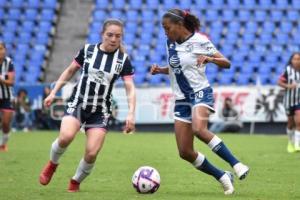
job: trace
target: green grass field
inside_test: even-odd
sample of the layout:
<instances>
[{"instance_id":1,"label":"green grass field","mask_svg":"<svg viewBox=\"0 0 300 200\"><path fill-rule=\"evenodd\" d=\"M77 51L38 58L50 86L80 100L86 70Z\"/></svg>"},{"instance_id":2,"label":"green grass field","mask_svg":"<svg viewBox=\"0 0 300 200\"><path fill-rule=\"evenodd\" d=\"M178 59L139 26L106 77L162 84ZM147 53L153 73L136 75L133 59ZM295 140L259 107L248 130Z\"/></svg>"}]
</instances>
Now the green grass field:
<instances>
[{"instance_id":1,"label":"green grass field","mask_svg":"<svg viewBox=\"0 0 300 200\"><path fill-rule=\"evenodd\" d=\"M81 185L81 191L77 193L70 193L66 191L69 179L73 176L84 149L84 134L79 134L62 158L61 163L50 184L46 187L39 185L38 178L41 169L48 159L50 146L57 134L52 132L34 132L30 133L18 133L12 134L9 144L9 153L0 152L0 200L44 200L53 199L64 200L69 199L92 200L96 199L103 200L185 200L193 199L214 200L222 199L252 200L285 200L300 199L300 153L290 154L286 153L286 140L285 136L243 135L237 135L225 134L220 136L240 159L251 167L251 172L245 181L235 180L235 195L228 197L223 195L223 191L219 183L212 178L196 170L189 164L179 158L176 147L174 135L170 134L147 133L147 134L138 133L131 135L126 135L119 133L109 133L104 146L99 156L93 172ZM161 174L161 186L155 194L145 195L136 193L131 184L131 178L135 170L142 165L149 165L155 167ZM204 153L211 162L224 169L231 170L229 166L200 142L196 140L195 145L197 149Z\"/></svg>"}]
</instances>

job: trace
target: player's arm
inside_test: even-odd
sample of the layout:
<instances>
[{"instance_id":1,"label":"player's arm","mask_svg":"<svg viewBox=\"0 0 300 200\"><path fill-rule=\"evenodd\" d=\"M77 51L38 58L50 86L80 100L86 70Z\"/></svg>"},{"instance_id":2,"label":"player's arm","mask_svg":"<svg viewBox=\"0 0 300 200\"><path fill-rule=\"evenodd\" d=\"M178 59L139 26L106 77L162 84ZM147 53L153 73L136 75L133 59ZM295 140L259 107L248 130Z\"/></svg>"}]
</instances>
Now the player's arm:
<instances>
[{"instance_id":1,"label":"player's arm","mask_svg":"<svg viewBox=\"0 0 300 200\"><path fill-rule=\"evenodd\" d=\"M298 86L297 85L296 83L289 84L287 83L285 73L279 77L278 82L277 82L280 87L287 89L294 89Z\"/></svg>"},{"instance_id":2,"label":"player's arm","mask_svg":"<svg viewBox=\"0 0 300 200\"><path fill-rule=\"evenodd\" d=\"M217 65L222 68L230 68L231 64L229 60L223 55L219 52L217 52L211 56L199 55L197 58L197 64L201 66L202 64L209 63L213 63Z\"/></svg>"},{"instance_id":3,"label":"player's arm","mask_svg":"<svg viewBox=\"0 0 300 200\"><path fill-rule=\"evenodd\" d=\"M151 67L150 72L152 75L161 74L169 74L169 67L167 66L163 67L159 67L157 64L153 64Z\"/></svg>"},{"instance_id":4,"label":"player's arm","mask_svg":"<svg viewBox=\"0 0 300 200\"><path fill-rule=\"evenodd\" d=\"M125 130L123 130L127 133L134 131L135 123L135 119L134 121L135 116L136 98L135 86L133 80L132 76L127 76L123 77L127 98L129 109L128 114L126 119Z\"/></svg>"},{"instance_id":5,"label":"player's arm","mask_svg":"<svg viewBox=\"0 0 300 200\"><path fill-rule=\"evenodd\" d=\"M53 101L55 98L57 92L70 80L79 69L80 68L77 62L73 61L63 72L60 76L58 80L56 82L54 87L51 91L48 97L44 100L44 104L46 107L50 106Z\"/></svg>"},{"instance_id":6,"label":"player's arm","mask_svg":"<svg viewBox=\"0 0 300 200\"><path fill-rule=\"evenodd\" d=\"M5 85L8 86L13 86L15 82L15 78L13 77L15 77L14 72L9 72L7 75L8 78L6 80L1 78L0 79L0 83Z\"/></svg>"}]
</instances>

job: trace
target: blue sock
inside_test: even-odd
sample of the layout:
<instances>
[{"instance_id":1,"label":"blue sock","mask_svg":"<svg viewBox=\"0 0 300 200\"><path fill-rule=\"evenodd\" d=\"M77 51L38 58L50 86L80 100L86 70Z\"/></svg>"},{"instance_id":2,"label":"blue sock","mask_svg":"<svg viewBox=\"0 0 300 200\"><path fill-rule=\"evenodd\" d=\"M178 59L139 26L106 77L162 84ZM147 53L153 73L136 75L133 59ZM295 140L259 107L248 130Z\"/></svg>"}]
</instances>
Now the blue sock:
<instances>
[{"instance_id":1,"label":"blue sock","mask_svg":"<svg viewBox=\"0 0 300 200\"><path fill-rule=\"evenodd\" d=\"M232 167L239 162L232 154L230 151L223 142L221 142L211 149L219 156L224 160L229 163Z\"/></svg>"},{"instance_id":2,"label":"blue sock","mask_svg":"<svg viewBox=\"0 0 300 200\"><path fill-rule=\"evenodd\" d=\"M202 164L200 164L202 165L196 168L203 172L212 176L216 179L218 180L223 176L225 172L219 169L214 166L205 158Z\"/></svg>"}]
</instances>

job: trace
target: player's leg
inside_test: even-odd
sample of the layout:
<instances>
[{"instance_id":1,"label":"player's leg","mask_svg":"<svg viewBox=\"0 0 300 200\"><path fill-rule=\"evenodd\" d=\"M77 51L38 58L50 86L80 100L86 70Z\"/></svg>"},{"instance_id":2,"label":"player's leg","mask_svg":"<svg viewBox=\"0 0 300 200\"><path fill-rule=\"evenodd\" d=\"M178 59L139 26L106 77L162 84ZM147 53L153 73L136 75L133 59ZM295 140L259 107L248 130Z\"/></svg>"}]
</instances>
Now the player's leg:
<instances>
[{"instance_id":1,"label":"player's leg","mask_svg":"<svg viewBox=\"0 0 300 200\"><path fill-rule=\"evenodd\" d=\"M295 125L294 141L294 147L296 151L300 151L300 108L296 110L295 111L294 117Z\"/></svg>"},{"instance_id":2,"label":"player's leg","mask_svg":"<svg viewBox=\"0 0 300 200\"><path fill-rule=\"evenodd\" d=\"M103 145L105 138L106 133L106 129L102 128L91 128L86 130L86 136L87 136L85 152L84 158L81 159L78 166L75 174L70 181L68 191L71 192L75 192L79 191L79 186L82 181L90 174L94 166L98 153L101 149Z\"/></svg>"},{"instance_id":3,"label":"player's leg","mask_svg":"<svg viewBox=\"0 0 300 200\"><path fill-rule=\"evenodd\" d=\"M62 118L61 126L60 128L60 132L58 138L52 143L50 153L50 160L45 166L42 171L40 175L40 183L43 185L47 185L50 181L58 165L60 157L62 156L65 151L67 147L72 141L79 130L80 128L80 123L78 119L70 115L67 115Z\"/></svg>"},{"instance_id":4,"label":"player's leg","mask_svg":"<svg viewBox=\"0 0 300 200\"><path fill-rule=\"evenodd\" d=\"M294 143L295 127L294 115L287 115L288 120L287 121L287 126L286 131L288 138L288 143L287 150L290 154L291 153L295 152Z\"/></svg>"},{"instance_id":5,"label":"player's leg","mask_svg":"<svg viewBox=\"0 0 300 200\"><path fill-rule=\"evenodd\" d=\"M198 138L204 142L219 156L233 167L239 179L243 179L245 178L249 171L249 167L248 167L240 162L239 161L230 151L221 139L217 136L210 132L207 128L208 120L210 112L210 110L205 106L199 105L193 107L192 118L192 125L193 131Z\"/></svg>"},{"instance_id":6,"label":"player's leg","mask_svg":"<svg viewBox=\"0 0 300 200\"><path fill-rule=\"evenodd\" d=\"M0 142L0 151L8 151L7 143L9 139L10 133L11 123L13 115L13 110L5 109L3 109L2 112L2 138Z\"/></svg>"},{"instance_id":7,"label":"player's leg","mask_svg":"<svg viewBox=\"0 0 300 200\"><path fill-rule=\"evenodd\" d=\"M191 123L184 122L179 120L175 120L175 133L177 145L180 157L185 160L189 162L197 169L207 174L212 176L221 183L224 189L225 194L232 194L234 190L231 179L230 174L228 174L221 170L217 168L208 161L203 154L200 153L195 151L193 145L193 139L194 137L191 126Z\"/></svg>"}]
</instances>

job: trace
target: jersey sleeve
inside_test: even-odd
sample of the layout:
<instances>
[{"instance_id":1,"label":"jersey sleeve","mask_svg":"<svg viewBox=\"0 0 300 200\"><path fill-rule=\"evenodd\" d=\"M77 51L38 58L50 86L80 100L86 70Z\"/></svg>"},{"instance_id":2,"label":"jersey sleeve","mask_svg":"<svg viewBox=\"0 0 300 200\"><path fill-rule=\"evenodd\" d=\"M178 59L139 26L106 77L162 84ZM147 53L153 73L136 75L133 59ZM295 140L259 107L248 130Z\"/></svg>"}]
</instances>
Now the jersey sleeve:
<instances>
[{"instance_id":1,"label":"jersey sleeve","mask_svg":"<svg viewBox=\"0 0 300 200\"><path fill-rule=\"evenodd\" d=\"M84 48L82 48L77 54L74 59L75 62L80 66L82 66L84 62Z\"/></svg>"},{"instance_id":2,"label":"jersey sleeve","mask_svg":"<svg viewBox=\"0 0 300 200\"><path fill-rule=\"evenodd\" d=\"M288 78L288 73L286 69L280 76L279 79L285 82L287 82Z\"/></svg>"},{"instance_id":3,"label":"jersey sleeve","mask_svg":"<svg viewBox=\"0 0 300 200\"><path fill-rule=\"evenodd\" d=\"M217 53L218 51L212 42L207 38L205 42L203 43L203 47L205 50L206 51L207 51L209 55L213 55Z\"/></svg>"},{"instance_id":4,"label":"jersey sleeve","mask_svg":"<svg viewBox=\"0 0 300 200\"><path fill-rule=\"evenodd\" d=\"M8 67L8 72L11 73L9 72L14 72L15 70L14 69L14 65L12 61L10 61Z\"/></svg>"},{"instance_id":5,"label":"jersey sleeve","mask_svg":"<svg viewBox=\"0 0 300 200\"><path fill-rule=\"evenodd\" d=\"M128 76L132 76L134 73L134 68L131 63L128 57L127 57L124 63L122 71L120 72L120 76L123 77Z\"/></svg>"}]
</instances>

